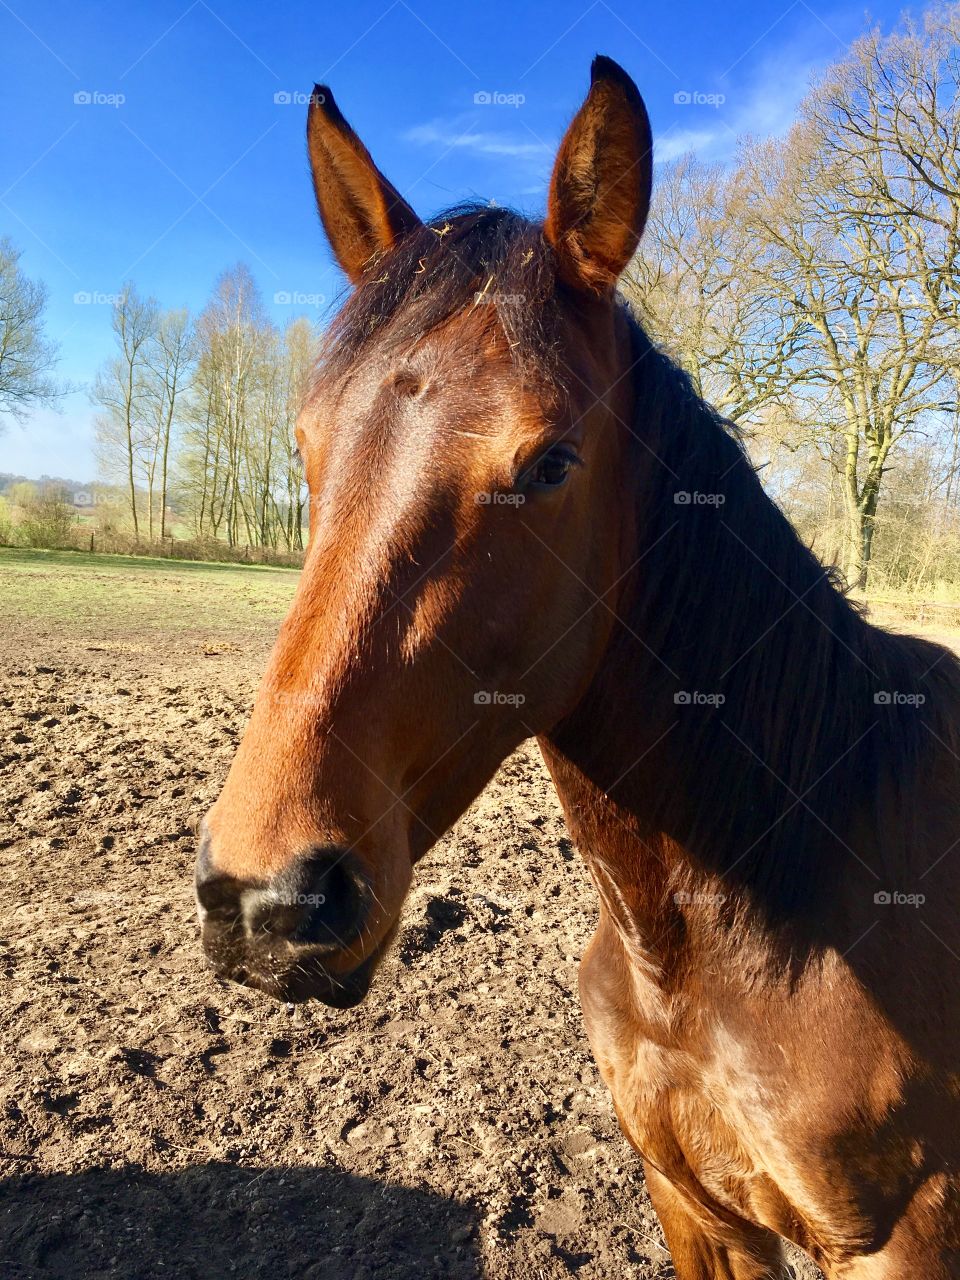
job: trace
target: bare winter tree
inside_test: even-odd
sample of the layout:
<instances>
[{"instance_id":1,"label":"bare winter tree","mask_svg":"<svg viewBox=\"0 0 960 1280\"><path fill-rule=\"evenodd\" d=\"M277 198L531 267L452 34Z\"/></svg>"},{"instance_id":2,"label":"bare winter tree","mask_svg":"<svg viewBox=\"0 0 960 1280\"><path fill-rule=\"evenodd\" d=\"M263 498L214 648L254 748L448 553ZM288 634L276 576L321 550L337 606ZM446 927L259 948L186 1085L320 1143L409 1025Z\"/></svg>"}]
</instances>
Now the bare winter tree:
<instances>
[{"instance_id":1,"label":"bare winter tree","mask_svg":"<svg viewBox=\"0 0 960 1280\"><path fill-rule=\"evenodd\" d=\"M0 238L0 419L6 414L22 421L33 408L53 403L66 389L59 386L51 375L58 358L58 346L46 338L43 325L47 296L45 286L29 279L20 267L21 254L8 239Z\"/></svg>"},{"instance_id":2,"label":"bare winter tree","mask_svg":"<svg viewBox=\"0 0 960 1280\"><path fill-rule=\"evenodd\" d=\"M667 166L658 175L654 205L639 252L623 278L622 289L651 332L689 374L698 391L727 418L738 423L754 422L765 406L783 402L794 385L805 377L804 365L793 357L803 345L803 319L792 311L771 304L757 260L758 246L746 232L738 206L739 196L733 174L721 165L705 165L690 154Z\"/></svg>"},{"instance_id":3,"label":"bare winter tree","mask_svg":"<svg viewBox=\"0 0 960 1280\"><path fill-rule=\"evenodd\" d=\"M738 179L746 193L746 221L763 255L766 293L774 305L804 321L805 344L796 358L805 365L806 378L821 387L820 419L825 429L842 432L844 447L838 458L846 515L843 569L850 583L865 586L878 506L891 451L931 412L942 408L948 389L946 356L949 349L947 279L942 269L939 241L914 214L875 193L851 200L849 163L812 112L783 143L758 144L747 153ZM879 168L882 156L874 152L872 162Z\"/></svg>"},{"instance_id":4,"label":"bare winter tree","mask_svg":"<svg viewBox=\"0 0 960 1280\"><path fill-rule=\"evenodd\" d=\"M162 313L157 319L155 330L146 346L145 363L145 386L152 422L144 453L144 469L147 477L150 535L153 539L154 494L159 500L159 535L161 540L167 536L167 511L171 455L175 430L183 415L185 402L189 393L196 346L195 337L188 311L182 309Z\"/></svg>"},{"instance_id":5,"label":"bare winter tree","mask_svg":"<svg viewBox=\"0 0 960 1280\"><path fill-rule=\"evenodd\" d=\"M834 149L849 164L848 196L871 216L882 216L889 206L928 226L928 233L942 245L941 269L952 277L954 300L960 289L960 83L960 3L932 7L919 24L907 15L900 30L885 36L876 28L854 43L848 56L832 69L809 106L810 114L831 137Z\"/></svg>"},{"instance_id":6,"label":"bare winter tree","mask_svg":"<svg viewBox=\"0 0 960 1280\"><path fill-rule=\"evenodd\" d=\"M127 486L134 536L139 539L140 525L137 502L136 476L144 456L150 454L151 420L147 380L149 348L157 338L158 310L155 299L142 299L133 285L127 284L113 307L112 325L118 349L117 355L106 364L96 378L92 398L104 411L97 419L98 458L105 475L123 474Z\"/></svg>"},{"instance_id":7,"label":"bare winter tree","mask_svg":"<svg viewBox=\"0 0 960 1280\"><path fill-rule=\"evenodd\" d=\"M298 550L303 544L302 470L295 449L294 424L305 397L314 358L315 333L306 320L293 321L282 333L267 320L258 290L247 267L241 265L221 276L197 326L197 357L189 420L177 462L179 489L198 536L223 538L230 546L256 545Z\"/></svg>"}]
</instances>

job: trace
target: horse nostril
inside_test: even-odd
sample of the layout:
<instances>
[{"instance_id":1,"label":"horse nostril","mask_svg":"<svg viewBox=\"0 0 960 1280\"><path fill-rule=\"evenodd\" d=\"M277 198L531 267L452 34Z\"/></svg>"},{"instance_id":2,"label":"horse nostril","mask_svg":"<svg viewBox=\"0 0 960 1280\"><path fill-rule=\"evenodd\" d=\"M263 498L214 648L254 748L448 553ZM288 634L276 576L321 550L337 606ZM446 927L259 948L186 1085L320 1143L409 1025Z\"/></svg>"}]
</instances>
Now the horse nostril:
<instances>
[{"instance_id":1,"label":"horse nostril","mask_svg":"<svg viewBox=\"0 0 960 1280\"><path fill-rule=\"evenodd\" d=\"M248 887L241 895L241 905L247 932L252 937L271 935L292 942L336 949L353 942L365 923L372 895L368 883L347 851L328 847L312 852L266 885Z\"/></svg>"},{"instance_id":2,"label":"horse nostril","mask_svg":"<svg viewBox=\"0 0 960 1280\"><path fill-rule=\"evenodd\" d=\"M204 836L198 850L195 869L195 890L197 903L201 909L201 916L210 916L223 920L228 920L237 916L239 909L240 896L245 884L231 876L216 870L211 858L209 837Z\"/></svg>"}]
</instances>

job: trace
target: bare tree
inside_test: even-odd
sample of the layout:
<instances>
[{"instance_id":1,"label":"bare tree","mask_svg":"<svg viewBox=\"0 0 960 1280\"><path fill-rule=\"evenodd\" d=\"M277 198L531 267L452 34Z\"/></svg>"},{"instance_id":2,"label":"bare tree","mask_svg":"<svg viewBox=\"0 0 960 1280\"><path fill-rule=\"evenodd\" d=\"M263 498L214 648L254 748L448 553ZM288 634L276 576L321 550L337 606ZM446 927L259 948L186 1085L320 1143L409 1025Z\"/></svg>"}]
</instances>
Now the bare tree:
<instances>
[{"instance_id":1,"label":"bare tree","mask_svg":"<svg viewBox=\"0 0 960 1280\"><path fill-rule=\"evenodd\" d=\"M156 327L146 347L146 394L152 410L153 425L146 454L151 540L153 535L153 508L155 487L159 480L159 503L160 539L165 539L171 452L175 428L183 412L183 405L190 388L190 380L195 353L195 338L188 311L182 309L162 313L157 319Z\"/></svg>"},{"instance_id":2,"label":"bare tree","mask_svg":"<svg viewBox=\"0 0 960 1280\"><path fill-rule=\"evenodd\" d=\"M7 414L22 421L32 408L53 403L67 388L59 386L50 374L58 359L58 346L46 338L43 327L47 293L43 285L28 278L19 265L21 254L8 238L0 240L0 415Z\"/></svg>"},{"instance_id":3,"label":"bare tree","mask_svg":"<svg viewBox=\"0 0 960 1280\"><path fill-rule=\"evenodd\" d=\"M302 473L295 446L294 425L306 396L313 365L315 336L307 320L295 320L282 333L266 319L258 291L248 269L241 265L221 276L197 326L197 356L189 417L177 463L179 488L199 536L223 537L231 546L246 544L296 549L303 545Z\"/></svg>"},{"instance_id":4,"label":"bare tree","mask_svg":"<svg viewBox=\"0 0 960 1280\"><path fill-rule=\"evenodd\" d=\"M833 148L848 164L846 188L850 199L865 217L883 217L890 207L923 223L941 240L943 270L954 278L954 294L960 275L960 74L960 4L954 3L930 8L919 25L907 14L900 30L885 36L876 27L855 42L846 58L830 70L809 106L809 113L831 137Z\"/></svg>"},{"instance_id":5,"label":"bare tree","mask_svg":"<svg viewBox=\"0 0 960 1280\"><path fill-rule=\"evenodd\" d=\"M127 284L113 307L112 326L119 353L105 365L96 378L92 399L106 411L97 420L98 454L101 466L107 474L123 472L127 485L134 536L139 539L140 529L137 502L136 475L140 461L149 448L150 435L148 395L146 380L148 349L157 332L158 311L155 299L142 299L133 285Z\"/></svg>"},{"instance_id":6,"label":"bare tree","mask_svg":"<svg viewBox=\"0 0 960 1280\"><path fill-rule=\"evenodd\" d=\"M313 325L306 319L301 317L290 323L284 333L284 347L286 410L281 446L283 458L284 496L285 538L287 549L303 549L305 498L303 466L296 445L295 428L297 420L307 402L314 375L318 335Z\"/></svg>"},{"instance_id":7,"label":"bare tree","mask_svg":"<svg viewBox=\"0 0 960 1280\"><path fill-rule=\"evenodd\" d=\"M805 338L802 354L806 379L821 390L817 400L822 429L843 433L843 459L838 458L846 515L843 569L850 583L865 587L883 479L895 447L931 413L944 410L950 397L951 310L949 273L943 270L942 239L912 208L885 195L882 152L876 149L858 157L860 172L873 174L870 182L857 180L845 147L840 147L821 98L814 95L803 118L784 143L767 142L748 149L738 179L745 194L745 220L763 252L765 291L774 304L803 321Z\"/></svg>"},{"instance_id":8,"label":"bare tree","mask_svg":"<svg viewBox=\"0 0 960 1280\"><path fill-rule=\"evenodd\" d=\"M795 312L770 304L756 257L763 252L747 233L742 219L735 176L721 165L705 165L689 154L659 171L654 203L640 250L623 278L622 289L650 331L688 373L698 391L726 417L740 424L756 420L767 405L782 401L807 373L794 357L803 344L803 321Z\"/></svg>"}]
</instances>

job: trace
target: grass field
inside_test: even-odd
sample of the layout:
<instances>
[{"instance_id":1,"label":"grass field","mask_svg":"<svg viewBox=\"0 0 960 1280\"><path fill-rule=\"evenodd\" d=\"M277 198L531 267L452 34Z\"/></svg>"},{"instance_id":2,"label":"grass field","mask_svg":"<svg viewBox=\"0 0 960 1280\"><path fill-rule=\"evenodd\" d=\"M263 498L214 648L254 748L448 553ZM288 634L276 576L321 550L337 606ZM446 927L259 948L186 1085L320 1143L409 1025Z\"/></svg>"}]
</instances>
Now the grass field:
<instances>
[{"instance_id":1,"label":"grass field","mask_svg":"<svg viewBox=\"0 0 960 1280\"><path fill-rule=\"evenodd\" d=\"M293 596L299 574L297 570L259 566L188 562L71 552L0 548L0 616L45 624L58 623L68 630L106 632L181 632L186 628L212 634L237 632L255 621L281 620Z\"/></svg>"}]
</instances>

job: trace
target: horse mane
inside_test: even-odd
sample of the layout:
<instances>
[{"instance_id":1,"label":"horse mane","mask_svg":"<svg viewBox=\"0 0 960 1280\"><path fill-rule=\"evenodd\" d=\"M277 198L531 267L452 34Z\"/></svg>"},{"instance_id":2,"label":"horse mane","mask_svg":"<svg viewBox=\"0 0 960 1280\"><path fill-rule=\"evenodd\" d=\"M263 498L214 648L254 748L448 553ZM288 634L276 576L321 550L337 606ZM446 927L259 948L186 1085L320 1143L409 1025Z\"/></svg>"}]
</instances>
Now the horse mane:
<instances>
[{"instance_id":1,"label":"horse mane","mask_svg":"<svg viewBox=\"0 0 960 1280\"><path fill-rule=\"evenodd\" d=\"M679 725L671 749L677 793L660 801L663 827L737 879L759 890L777 915L814 910L837 867L826 868L813 851L827 848L850 865L857 858L872 868L878 890L896 887L896 854L911 844L907 827L917 820L914 796L919 772L944 747L960 756L960 664L950 651L920 638L889 633L869 623L841 586L834 569L823 567L761 484L737 431L698 396L685 373L651 342L638 320L629 318L636 399L634 474L639 478L637 555L642 558L633 590L632 621L654 656L635 654L650 667L650 697ZM719 705L676 705L676 694L693 693L722 696ZM857 842L864 820L875 833L866 855ZM891 863L880 866L872 853L887 849ZM900 830L891 830L891 814L899 815ZM906 868L914 880L925 868Z\"/></svg>"},{"instance_id":2,"label":"horse mane","mask_svg":"<svg viewBox=\"0 0 960 1280\"><path fill-rule=\"evenodd\" d=\"M342 377L375 341L385 343L389 349L402 351L468 308L482 309L505 333L514 363L524 375L547 379L559 379L560 311L555 298L555 273L539 227L510 209L467 202L451 208L416 229L389 252L371 262L362 281L345 302L328 331L320 352L321 371Z\"/></svg>"}]
</instances>

